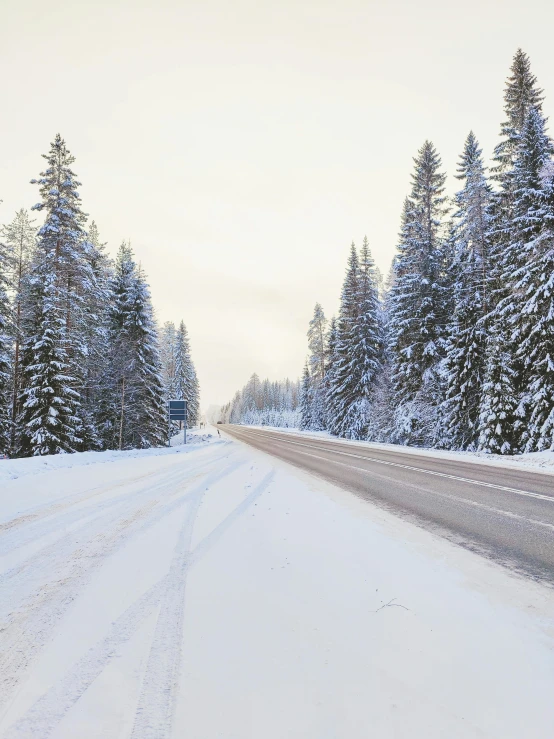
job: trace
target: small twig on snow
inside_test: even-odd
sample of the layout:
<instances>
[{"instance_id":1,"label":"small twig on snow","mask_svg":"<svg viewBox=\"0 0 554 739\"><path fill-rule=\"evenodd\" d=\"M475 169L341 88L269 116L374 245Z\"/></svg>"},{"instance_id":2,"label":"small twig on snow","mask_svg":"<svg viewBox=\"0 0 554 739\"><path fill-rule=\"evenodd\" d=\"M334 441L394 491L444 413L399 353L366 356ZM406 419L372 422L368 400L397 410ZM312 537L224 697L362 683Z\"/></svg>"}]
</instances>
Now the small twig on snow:
<instances>
[{"instance_id":1,"label":"small twig on snow","mask_svg":"<svg viewBox=\"0 0 554 739\"><path fill-rule=\"evenodd\" d=\"M387 607L400 607L406 610L411 610L405 606L401 604L395 603L396 598L392 598L388 603L384 604L373 612L376 613L383 609Z\"/></svg>"}]
</instances>

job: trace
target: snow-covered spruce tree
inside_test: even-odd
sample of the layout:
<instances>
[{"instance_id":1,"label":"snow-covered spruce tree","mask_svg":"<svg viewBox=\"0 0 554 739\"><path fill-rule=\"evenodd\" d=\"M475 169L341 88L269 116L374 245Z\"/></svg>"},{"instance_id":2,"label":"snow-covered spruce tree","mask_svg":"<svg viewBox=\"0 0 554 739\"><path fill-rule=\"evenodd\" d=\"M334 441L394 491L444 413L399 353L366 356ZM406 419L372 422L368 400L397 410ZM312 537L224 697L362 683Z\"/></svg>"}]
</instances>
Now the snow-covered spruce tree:
<instances>
[{"instance_id":1,"label":"snow-covered spruce tree","mask_svg":"<svg viewBox=\"0 0 554 739\"><path fill-rule=\"evenodd\" d=\"M434 444L437 436L437 411L441 396L439 364L444 354L445 324L449 309L448 298L444 285L445 251L443 218L447 211L444 193L445 175L440 171L441 160L432 143L426 140L416 157L410 197L405 200L393 285L388 298L389 351L396 406L393 440L410 444Z\"/></svg>"},{"instance_id":2,"label":"snow-covered spruce tree","mask_svg":"<svg viewBox=\"0 0 554 739\"><path fill-rule=\"evenodd\" d=\"M12 424L10 416L9 401L11 394L11 341L8 335L8 327L11 316L11 307L9 303L7 291L8 285L8 266L5 251L0 244L0 455L7 454L10 449Z\"/></svg>"},{"instance_id":3,"label":"snow-covered spruce tree","mask_svg":"<svg viewBox=\"0 0 554 739\"><path fill-rule=\"evenodd\" d=\"M518 379L521 392L518 410L520 434L519 447L527 452L554 448L554 164L551 157L552 145L545 132L545 121L538 110L530 108L522 136L519 155L514 170L515 197L514 210L515 215L514 230L517 234L515 255L520 254L520 267L513 276L513 302L500 306L510 322L520 374Z\"/></svg>"},{"instance_id":4,"label":"snow-covered spruce tree","mask_svg":"<svg viewBox=\"0 0 554 739\"><path fill-rule=\"evenodd\" d=\"M350 252L347 271L342 293L338 325L336 332L336 345L333 349L332 370L329 375L329 395L331 422L330 430L337 435L353 438L365 438L368 430L370 406L369 400L380 366L382 347L382 330L376 273L367 241L365 237L359 258L353 243Z\"/></svg>"},{"instance_id":5,"label":"snow-covered spruce tree","mask_svg":"<svg viewBox=\"0 0 554 739\"><path fill-rule=\"evenodd\" d=\"M325 408L325 429L330 430L333 425L333 407L331 391L335 384L335 380L336 370L339 364L338 345L338 322L334 315L329 322L326 338L326 372L324 388Z\"/></svg>"},{"instance_id":6,"label":"snow-covered spruce tree","mask_svg":"<svg viewBox=\"0 0 554 739\"><path fill-rule=\"evenodd\" d=\"M164 397L166 402L172 399L177 399L176 390L176 359L175 355L176 345L176 328L174 322L168 321L163 324L160 333L160 355L162 367L162 374L164 389Z\"/></svg>"},{"instance_id":7,"label":"snow-covered spruce tree","mask_svg":"<svg viewBox=\"0 0 554 739\"><path fill-rule=\"evenodd\" d=\"M241 391L237 391L233 399L230 404L229 413L228 418L224 419L228 422L232 424L240 424L242 420L242 395Z\"/></svg>"},{"instance_id":8,"label":"snow-covered spruce tree","mask_svg":"<svg viewBox=\"0 0 554 739\"><path fill-rule=\"evenodd\" d=\"M29 273L35 249L37 230L26 209L20 209L16 214L12 222L2 227L1 236L4 243L3 258L3 266L5 278L5 288L11 297L10 318L5 324L13 345L13 355L10 372L11 378L10 419L11 424L10 441L10 448L14 453L16 421L19 410L18 401L20 386L20 368L23 316L22 312L24 279Z\"/></svg>"},{"instance_id":9,"label":"snow-covered spruce tree","mask_svg":"<svg viewBox=\"0 0 554 739\"><path fill-rule=\"evenodd\" d=\"M64 320L64 342L69 361L81 368L83 324L91 319L87 312L89 294L95 287L91 266L87 237L84 227L87 215L81 211L81 199L77 189L80 185L70 167L75 159L68 150L64 140L57 134L48 154L43 156L49 164L38 180L32 180L39 188L42 199L33 209L46 212L45 224L39 229L37 259L41 259L44 254L54 254L53 266L55 273L56 300Z\"/></svg>"},{"instance_id":10,"label":"snow-covered spruce tree","mask_svg":"<svg viewBox=\"0 0 554 739\"><path fill-rule=\"evenodd\" d=\"M28 424L28 428L21 428L21 452L27 454L43 454L82 448L84 427L80 399L84 378L83 369L86 347L83 340L86 324L93 319L87 312L87 299L94 286L84 227L86 216L82 211L77 181L71 167L74 159L58 133L45 158L48 166L38 180L32 180L39 188L42 199L33 209L46 212L45 222L38 233L33 280L43 280L43 289L35 285L32 294L30 333L25 335L26 350L23 355L27 363L21 365L21 372L25 379L20 391L21 409L18 424ZM44 383L47 376L57 385L51 393ZM45 366L50 360L54 364L46 373Z\"/></svg>"},{"instance_id":11,"label":"snow-covered spruce tree","mask_svg":"<svg viewBox=\"0 0 554 739\"><path fill-rule=\"evenodd\" d=\"M325 400L326 390L325 386L326 372L326 350L325 341L327 322L321 305L316 303L313 316L309 324L308 334L309 360L309 373L311 380L311 401L310 426L302 426L316 430L323 430L325 426L326 411L325 406Z\"/></svg>"},{"instance_id":12,"label":"snow-covered spruce tree","mask_svg":"<svg viewBox=\"0 0 554 739\"><path fill-rule=\"evenodd\" d=\"M344 436L348 434L347 415L351 405L356 401L354 384L350 382L351 372L351 361L350 356L354 339L354 333L359 311L359 284L360 270L358 256L354 242L350 248L345 278L342 289L340 306L336 332L337 336L333 359L333 371L329 378L329 386L327 400L330 424L329 429L333 434Z\"/></svg>"},{"instance_id":13,"label":"snow-covered spruce tree","mask_svg":"<svg viewBox=\"0 0 554 739\"><path fill-rule=\"evenodd\" d=\"M196 371L192 360L190 348L190 343L187 330L183 321L181 321L175 336L175 347L174 351L175 361L175 398L187 400L187 423L188 427L194 427L199 421L199 416L200 412L199 407L199 386Z\"/></svg>"},{"instance_id":14,"label":"snow-covered spruce tree","mask_svg":"<svg viewBox=\"0 0 554 739\"><path fill-rule=\"evenodd\" d=\"M136 426L133 430L134 438L133 447L148 447L164 444L167 430L167 415L164 401L158 341L149 288L143 271L138 268L132 285L131 300L131 309L129 315L129 336L136 354L135 375L136 396L137 400L135 412Z\"/></svg>"},{"instance_id":15,"label":"snow-covered spruce tree","mask_svg":"<svg viewBox=\"0 0 554 739\"><path fill-rule=\"evenodd\" d=\"M262 381L261 385L262 407L265 409L274 407L276 400L277 387L275 383L269 382L271 381L267 378Z\"/></svg>"},{"instance_id":16,"label":"snow-covered spruce tree","mask_svg":"<svg viewBox=\"0 0 554 739\"><path fill-rule=\"evenodd\" d=\"M309 359L310 371L312 375L322 382L325 376L325 349L326 319L321 305L316 303L313 316L309 324L308 334L308 346L310 353Z\"/></svg>"},{"instance_id":17,"label":"snow-covered spruce tree","mask_svg":"<svg viewBox=\"0 0 554 739\"><path fill-rule=\"evenodd\" d=\"M536 320L522 350L526 352L529 368L524 394L526 441L524 451L528 452L548 450L554 451L554 233L548 236L544 235L537 243L537 253L529 268L541 278L529 297L524 310L534 314Z\"/></svg>"},{"instance_id":18,"label":"snow-covered spruce tree","mask_svg":"<svg viewBox=\"0 0 554 739\"><path fill-rule=\"evenodd\" d=\"M489 295L490 317L487 321L487 328L490 335L489 348L501 346L507 365L513 397L509 399L509 406L515 403L514 416L498 428L506 428L508 434L505 446L496 439L490 450L494 451L503 448L512 452L522 448L526 442L526 430L524 420L526 413L522 393L525 382L524 373L525 361L520 357L518 342L526 332L526 321L522 311L522 302L525 289L523 282L516 289L516 280L525 281L525 251L520 251L522 233L517 225L516 202L517 179L521 178L522 158L522 137L531 107L541 115L543 95L535 77L531 72L529 59L525 53L519 49L514 58L504 95L506 120L501 129L501 141L495 150L492 174L501 189L492 196L492 217L490 229L490 250ZM487 393L496 393L494 384L489 383L482 396L483 411L501 402L497 394L490 398ZM487 448L482 432L479 443L481 448ZM499 357L489 356L488 360L489 368ZM493 332L499 332L501 337L492 338Z\"/></svg>"},{"instance_id":19,"label":"snow-covered spruce tree","mask_svg":"<svg viewBox=\"0 0 554 739\"><path fill-rule=\"evenodd\" d=\"M532 411L530 393L525 391L529 386L529 374L533 369L534 362L529 358L533 351L533 341L528 339L537 319L533 312L541 309L535 302L530 310L528 303L529 296L537 293L545 279L545 275L530 270L530 264L538 254L542 241L541 234L548 234L552 226L552 208L544 191L542 174L546 165L551 161L552 144L546 133L545 120L538 109L530 106L519 140L519 144L511 175L511 207L512 219L504 231L502 253L498 255L496 269L499 276L499 286L497 290L497 302L491 328L502 325L504 329L504 340L503 351L507 353L513 373L512 382L517 409L510 440L510 448L512 452L523 450L528 442L529 417Z\"/></svg>"},{"instance_id":20,"label":"snow-covered spruce tree","mask_svg":"<svg viewBox=\"0 0 554 739\"><path fill-rule=\"evenodd\" d=\"M309 367L306 360L303 371L301 385L300 408L300 428L303 430L311 430L313 427L312 411L313 395L312 380Z\"/></svg>"},{"instance_id":21,"label":"snow-covered spruce tree","mask_svg":"<svg viewBox=\"0 0 554 739\"><path fill-rule=\"evenodd\" d=\"M105 440L108 448L144 448L164 444L167 432L167 416L164 401L160 359L149 291L144 276L135 264L131 246L124 242L118 252L112 284L112 306L110 314L110 334L111 360L105 396L107 402L105 430L106 434Z\"/></svg>"},{"instance_id":22,"label":"snow-covered spruce tree","mask_svg":"<svg viewBox=\"0 0 554 739\"><path fill-rule=\"evenodd\" d=\"M367 238L364 238L358 261L357 290L356 300L357 308L353 316L346 354L348 361L348 371L338 395L344 402L344 417L339 434L351 438L363 439L367 437L370 418L370 400L381 365L383 342L378 289L374 263L371 255ZM340 363L339 368L345 367L345 363Z\"/></svg>"},{"instance_id":23,"label":"snow-covered spruce tree","mask_svg":"<svg viewBox=\"0 0 554 739\"><path fill-rule=\"evenodd\" d=\"M504 283L504 256L509 244L513 241L514 199L515 186L514 179L514 166L520 150L520 140L529 110L532 106L540 113L542 109L543 92L538 86L536 78L531 71L529 57L519 48L513 59L510 76L506 83L504 98L504 109L506 118L501 127L501 140L495 149L491 174L492 178L499 186L499 191L493 192L490 229L490 244L491 262L489 298L492 309L501 298L509 298L509 286Z\"/></svg>"},{"instance_id":24,"label":"snow-covered spruce tree","mask_svg":"<svg viewBox=\"0 0 554 739\"><path fill-rule=\"evenodd\" d=\"M263 406L261 388L261 383L258 375L253 373L247 383L242 392L242 422L246 424L256 424L261 421L257 412L262 410Z\"/></svg>"},{"instance_id":25,"label":"snow-covered spruce tree","mask_svg":"<svg viewBox=\"0 0 554 739\"><path fill-rule=\"evenodd\" d=\"M90 288L83 295L83 305L86 318L83 322L80 340L82 351L82 363L81 374L83 378L83 388L81 392L81 415L83 426L83 449L99 449L103 447L102 433L99 429L103 422L102 405L103 378L108 372L107 364L110 356L109 337L109 319L111 307L111 282L113 278L113 264L106 251L106 244L101 241L96 223L92 220L84 245L84 252L90 268L89 281Z\"/></svg>"},{"instance_id":26,"label":"snow-covered spruce tree","mask_svg":"<svg viewBox=\"0 0 554 739\"><path fill-rule=\"evenodd\" d=\"M505 335L500 326L496 326L495 330L489 335L487 350L487 361L480 408L478 449L487 453L506 454L514 453L514 423L516 419L516 409L517 405L513 381L515 373L511 363L512 359L510 355L505 349Z\"/></svg>"},{"instance_id":27,"label":"snow-covered spruce tree","mask_svg":"<svg viewBox=\"0 0 554 739\"><path fill-rule=\"evenodd\" d=\"M389 298L395 277L395 260L393 260L386 279L382 281L380 288L380 311L379 315L383 344L380 369L376 377L375 383L370 396L370 404L371 410L367 436L368 440L382 442L390 442L393 438L393 421L395 409L395 399L392 381L392 370L389 349L388 328L389 306Z\"/></svg>"},{"instance_id":28,"label":"snow-covered spruce tree","mask_svg":"<svg viewBox=\"0 0 554 739\"><path fill-rule=\"evenodd\" d=\"M60 305L55 251L42 252L28 278L26 293L25 317L23 326L25 339L22 346L21 368L20 409L17 421L16 448L18 456L34 456L74 452L81 443L80 429L81 425L77 412L80 394L74 389L75 379L71 374L65 347L65 316Z\"/></svg>"},{"instance_id":29,"label":"snow-covered spruce tree","mask_svg":"<svg viewBox=\"0 0 554 739\"><path fill-rule=\"evenodd\" d=\"M480 147L474 135L471 131L466 140L456 176L464 185L455 195L454 202L456 208L451 229L451 245L452 261L449 267L453 296L453 314L448 326L448 336L446 346L445 371L446 398L442 406L442 431L441 445L456 449L474 449L478 438L479 405L484 376L487 329L485 317L488 311L489 240L491 188L487 181Z\"/></svg>"},{"instance_id":30,"label":"snow-covered spruce tree","mask_svg":"<svg viewBox=\"0 0 554 739\"><path fill-rule=\"evenodd\" d=\"M129 375L132 370L134 359L131 344L127 339L128 329L128 315L130 308L133 281L136 273L136 266L130 244L124 241L120 246L115 260L112 278L109 287L110 293L108 323L108 359L105 373L102 379L99 408L99 434L104 449L124 448L124 424L130 398Z\"/></svg>"},{"instance_id":31,"label":"snow-covered spruce tree","mask_svg":"<svg viewBox=\"0 0 554 739\"><path fill-rule=\"evenodd\" d=\"M501 140L494 150L494 165L492 169L493 176L502 186L509 180L519 145L519 138L523 129L529 107L535 107L539 112L542 110L543 92L538 86L536 77L532 74L529 56L519 48L514 56L510 70L511 73L506 82L504 97L504 108L506 119L501 126Z\"/></svg>"},{"instance_id":32,"label":"snow-covered spruce tree","mask_svg":"<svg viewBox=\"0 0 554 739\"><path fill-rule=\"evenodd\" d=\"M353 332L351 350L351 382L355 383L353 395L355 400L348 412L349 436L361 439L367 437L370 414L370 401L378 375L382 367L383 337L378 281L367 238L364 237L359 259L358 298L359 309Z\"/></svg>"}]
</instances>

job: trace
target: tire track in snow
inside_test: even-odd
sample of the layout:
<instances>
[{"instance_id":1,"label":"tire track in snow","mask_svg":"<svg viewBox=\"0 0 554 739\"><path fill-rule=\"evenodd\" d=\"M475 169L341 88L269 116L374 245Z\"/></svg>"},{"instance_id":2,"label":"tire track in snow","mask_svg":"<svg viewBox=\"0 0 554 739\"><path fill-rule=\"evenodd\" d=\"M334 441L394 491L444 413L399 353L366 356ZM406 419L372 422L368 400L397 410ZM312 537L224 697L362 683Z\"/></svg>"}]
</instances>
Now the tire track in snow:
<instances>
[{"instance_id":1,"label":"tire track in snow","mask_svg":"<svg viewBox=\"0 0 554 739\"><path fill-rule=\"evenodd\" d=\"M60 537L47 543L43 547L0 575L0 588L6 588L12 580L19 582L21 574L27 569L31 568L30 579L42 589L46 581L53 578L59 579L58 562L63 567L69 566L79 552L96 537L106 535L107 526L116 523L118 515L120 519L131 516L143 499L151 500L152 494L166 491L175 496L175 486L186 482L190 483L205 467L205 463L199 463L186 468L184 476L182 470L173 470L168 474L162 475L157 485L147 485L137 490L128 490L113 501L108 499L100 508L96 502L84 514L82 524L69 531L64 530L73 523L78 523L81 518L78 511L68 513L69 519L63 515L53 520L42 524L45 528L34 532L30 539L26 532L22 532L21 546L41 537L60 531ZM229 458L227 453L215 458L214 463ZM13 603L16 593L11 589L9 603ZM99 508L98 514L94 516L93 511Z\"/></svg>"},{"instance_id":2,"label":"tire track in snow","mask_svg":"<svg viewBox=\"0 0 554 739\"><path fill-rule=\"evenodd\" d=\"M12 518L0 523L0 533L17 529L48 517L53 516L62 511L119 487L126 487L136 481L140 481L157 475L160 471L156 471L144 474L128 480L110 485L109 483L96 486L84 490L79 493L72 493L57 500L56 502L45 505L32 508Z\"/></svg>"},{"instance_id":3,"label":"tire track in snow","mask_svg":"<svg viewBox=\"0 0 554 739\"><path fill-rule=\"evenodd\" d=\"M76 552L68 562L69 572L57 572L52 560L45 557L40 566L47 580L46 584L33 574L33 582L37 584L36 594L20 604L19 609L12 613L7 624L0 627L2 650L0 654L0 707L6 706L22 675L42 650L60 620L80 591L107 559L136 536L141 534L189 502L191 493L186 491L191 481L189 476L184 482L189 483L177 498L155 510L155 506L150 500L138 511L134 506L139 503L134 496L127 512L132 511L126 519L119 516L110 530L103 524L101 533ZM171 485L174 489L176 480L164 480L163 486ZM66 551L59 558L53 553L54 562L69 556ZM232 463L233 468L240 466L243 461ZM154 515L143 519L154 509ZM151 488L144 493L152 492Z\"/></svg>"},{"instance_id":4,"label":"tire track in snow","mask_svg":"<svg viewBox=\"0 0 554 739\"><path fill-rule=\"evenodd\" d=\"M76 493L71 493L60 498L55 501L32 507L7 520L0 522L0 533L16 528L53 515L68 508L107 492L123 487L123 488L160 474L160 469L149 472L143 473L134 477L126 478L116 483L103 483ZM44 470L44 474L60 471L56 468ZM181 458L176 455L170 455L177 465ZM204 452L205 448L199 447L195 451ZM105 464L106 461L99 460L97 464ZM67 470L72 469L68 466ZM228 445L227 441L224 446ZM200 462L195 465L199 466ZM87 465L82 468L86 469Z\"/></svg>"},{"instance_id":5,"label":"tire track in snow","mask_svg":"<svg viewBox=\"0 0 554 739\"><path fill-rule=\"evenodd\" d=\"M198 544L189 556L179 545L186 545L186 538L180 536L168 574L136 600L113 624L107 636L78 660L68 673L36 701L31 707L4 735L4 739L20 739L31 736L39 736L43 739L50 737L66 714L104 670L118 655L118 651L133 635L151 614L158 608L168 591L170 576L180 579L215 545L230 527L263 493L272 482L274 471L272 470L224 520ZM193 511L189 508L180 533L187 532L190 515ZM171 721L173 717L173 697L171 697ZM181 561L181 569L174 566L176 561ZM199 488L203 494L206 482ZM165 734L154 734L161 739ZM212 485L219 480L211 479ZM224 471L218 479L229 472Z\"/></svg>"},{"instance_id":6,"label":"tire track in snow","mask_svg":"<svg viewBox=\"0 0 554 739\"><path fill-rule=\"evenodd\" d=\"M82 518L87 517L92 512L101 508L102 512L115 505L119 504L133 492L128 489L124 490L118 495L111 497L105 501L98 501L95 497L120 488L129 488L135 485L144 485L144 481L152 477L160 476L160 470L150 473L141 475L113 485L107 484L99 486L93 494L90 489L77 496L68 496L71 500L29 513L1 524L0 556L7 554L20 547L58 530L63 526L68 526ZM187 472L204 469L205 462L197 461L187 468ZM178 471L171 469L162 479L178 477ZM146 486L139 489L136 494L153 488ZM227 455L228 451L214 459L218 461ZM87 505L76 508L80 504L87 501L91 502Z\"/></svg>"},{"instance_id":7,"label":"tire track in snow","mask_svg":"<svg viewBox=\"0 0 554 739\"><path fill-rule=\"evenodd\" d=\"M103 541L110 536L110 527L115 530L121 522L129 521L141 510L140 506L145 500L144 513L161 501L151 497L167 490L173 492L176 484L190 480L194 475L188 474L183 481L183 476L174 473L169 476L164 476L159 483L126 494L113 503L108 501L94 516L90 511L81 524L67 532L62 527L69 525L65 519L52 521L49 525L50 534L61 529L61 536L27 557L21 562L0 575L0 587L7 593L6 587L11 587L8 607L13 608L13 601L18 602L35 595L38 588L43 592L47 582L52 579L60 581L61 570L74 568L84 556L94 556L93 552L86 552L87 548L96 546L101 552L103 545ZM0 619L5 616L0 608ZM42 536L48 536L47 531ZM81 519L77 518L75 524Z\"/></svg>"},{"instance_id":8,"label":"tire track in snow","mask_svg":"<svg viewBox=\"0 0 554 739\"><path fill-rule=\"evenodd\" d=\"M131 739L162 739L171 735L181 668L187 576L194 554L190 552L191 541L195 520L201 501L199 497L189 524L183 532L182 554L173 561L168 580L168 585L158 618L136 713ZM243 502L204 541L204 547L200 546L198 557L217 541L232 524L269 485L273 477L273 470L262 479L262 480Z\"/></svg>"}]
</instances>

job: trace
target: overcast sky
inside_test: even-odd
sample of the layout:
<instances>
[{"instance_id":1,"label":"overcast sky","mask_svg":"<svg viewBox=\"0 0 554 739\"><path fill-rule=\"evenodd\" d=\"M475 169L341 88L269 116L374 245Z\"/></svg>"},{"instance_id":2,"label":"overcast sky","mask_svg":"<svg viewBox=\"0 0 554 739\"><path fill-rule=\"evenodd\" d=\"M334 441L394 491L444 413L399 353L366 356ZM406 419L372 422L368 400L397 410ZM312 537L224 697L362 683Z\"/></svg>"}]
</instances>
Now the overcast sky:
<instances>
[{"instance_id":1,"label":"overcast sky","mask_svg":"<svg viewBox=\"0 0 554 739\"><path fill-rule=\"evenodd\" d=\"M39 199L29 180L42 170L42 155L58 130L75 156L85 211L95 220L113 255L122 239L129 238L149 278L159 320L186 320L205 405L226 402L254 371L274 379L299 376L306 353L306 329L316 300L330 316L336 310L349 244L367 234L377 264L386 273L394 252L402 202L408 191L413 156L427 137L436 144L454 188L453 172L467 132L473 127L488 157L496 142L501 120L504 81L518 45L530 55L534 71L546 93L546 114L554 110L554 3L547 0L467 0L462 4L440 0L323 0L180 0L93 0L1 0L0 51L2 58L2 136L0 140L0 221L8 222L19 207L29 207Z\"/></svg>"}]
</instances>

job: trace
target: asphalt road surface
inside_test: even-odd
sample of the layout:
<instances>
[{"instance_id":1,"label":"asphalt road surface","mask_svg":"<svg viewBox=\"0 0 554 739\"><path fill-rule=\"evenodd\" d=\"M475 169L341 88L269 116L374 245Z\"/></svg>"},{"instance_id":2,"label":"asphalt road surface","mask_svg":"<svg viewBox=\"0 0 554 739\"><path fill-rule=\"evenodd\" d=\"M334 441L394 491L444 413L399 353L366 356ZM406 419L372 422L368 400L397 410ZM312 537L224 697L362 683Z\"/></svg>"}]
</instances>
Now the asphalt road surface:
<instances>
[{"instance_id":1,"label":"asphalt road surface","mask_svg":"<svg viewBox=\"0 0 554 739\"><path fill-rule=\"evenodd\" d=\"M405 452L375 448L346 441L331 441L288 433L282 433L232 425L218 427L232 437L327 480L362 497L430 528L458 543L493 559L528 576L554 584L554 475Z\"/></svg>"}]
</instances>

